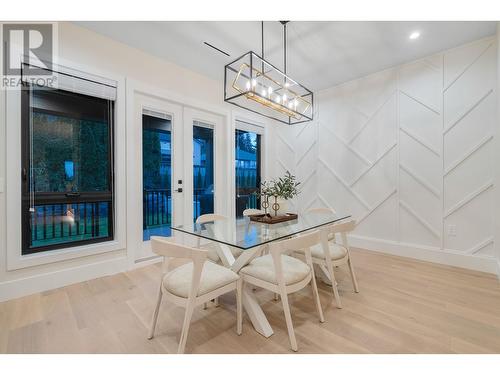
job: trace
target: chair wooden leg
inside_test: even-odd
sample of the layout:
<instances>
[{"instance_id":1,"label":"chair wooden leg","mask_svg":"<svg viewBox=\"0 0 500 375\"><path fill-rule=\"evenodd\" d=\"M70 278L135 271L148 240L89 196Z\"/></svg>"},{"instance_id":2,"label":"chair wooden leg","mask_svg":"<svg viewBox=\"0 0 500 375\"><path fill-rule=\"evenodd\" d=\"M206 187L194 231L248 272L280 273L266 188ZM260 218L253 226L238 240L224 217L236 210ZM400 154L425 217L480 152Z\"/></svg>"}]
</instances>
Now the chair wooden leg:
<instances>
[{"instance_id":1,"label":"chair wooden leg","mask_svg":"<svg viewBox=\"0 0 500 375\"><path fill-rule=\"evenodd\" d=\"M322 323L325 321L318 292L317 285L314 273L313 272L311 279L311 285L316 306L320 322Z\"/></svg>"},{"instance_id":2,"label":"chair wooden leg","mask_svg":"<svg viewBox=\"0 0 500 375\"><path fill-rule=\"evenodd\" d=\"M149 334L147 339L152 339L154 335L155 328L156 326L159 313L159 311L162 299L162 289L160 284L156 306L153 314L152 321Z\"/></svg>"},{"instance_id":3,"label":"chair wooden leg","mask_svg":"<svg viewBox=\"0 0 500 375\"><path fill-rule=\"evenodd\" d=\"M357 281L355 274L354 269L350 256L349 255L348 261L349 271L350 269L351 278L353 283L354 289L356 293L359 293L359 289Z\"/></svg>"},{"instance_id":4,"label":"chair wooden leg","mask_svg":"<svg viewBox=\"0 0 500 375\"><path fill-rule=\"evenodd\" d=\"M291 345L291 349L297 352L298 348L294 331L290 308L287 295L284 291L280 294L281 298L284 312L290 343Z\"/></svg>"},{"instance_id":5,"label":"chair wooden leg","mask_svg":"<svg viewBox=\"0 0 500 375\"><path fill-rule=\"evenodd\" d=\"M237 318L237 334L240 335L242 334L242 300L243 284L243 280L241 277L237 282L236 296Z\"/></svg>"},{"instance_id":6,"label":"chair wooden leg","mask_svg":"<svg viewBox=\"0 0 500 375\"><path fill-rule=\"evenodd\" d=\"M214 300L215 307L219 307L219 299L217 296Z\"/></svg>"},{"instance_id":7,"label":"chair wooden leg","mask_svg":"<svg viewBox=\"0 0 500 375\"><path fill-rule=\"evenodd\" d=\"M208 308L208 304L206 301L203 305L203 309L206 310Z\"/></svg>"},{"instance_id":8,"label":"chair wooden leg","mask_svg":"<svg viewBox=\"0 0 500 375\"><path fill-rule=\"evenodd\" d=\"M337 308L341 309L343 307L342 306L339 293L338 291L337 284L334 273L332 264L328 262L326 262L327 264L327 268L330 275L330 278L332 283L332 287L334 295L336 302Z\"/></svg>"},{"instance_id":9,"label":"chair wooden leg","mask_svg":"<svg viewBox=\"0 0 500 375\"><path fill-rule=\"evenodd\" d=\"M194 301L192 302L188 302L186 309L180 340L178 350L178 354L183 354L185 350L186 343L189 330L190 324L194 309Z\"/></svg>"}]
</instances>

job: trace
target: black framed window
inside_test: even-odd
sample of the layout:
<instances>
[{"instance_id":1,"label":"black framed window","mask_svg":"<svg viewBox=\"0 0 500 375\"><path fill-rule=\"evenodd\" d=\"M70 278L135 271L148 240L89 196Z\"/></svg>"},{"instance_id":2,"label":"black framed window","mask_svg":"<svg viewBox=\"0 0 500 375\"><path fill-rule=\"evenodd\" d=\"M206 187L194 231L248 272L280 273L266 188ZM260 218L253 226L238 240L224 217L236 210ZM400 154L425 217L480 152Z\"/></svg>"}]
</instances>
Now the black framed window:
<instances>
[{"instance_id":1,"label":"black framed window","mask_svg":"<svg viewBox=\"0 0 500 375\"><path fill-rule=\"evenodd\" d=\"M236 129L235 136L235 166L236 188L236 217L243 217L243 211L248 208L260 208L260 195L259 195L261 180L261 135L254 132Z\"/></svg>"},{"instance_id":2,"label":"black framed window","mask_svg":"<svg viewBox=\"0 0 500 375\"><path fill-rule=\"evenodd\" d=\"M111 240L113 236L114 201L113 196L113 147L114 101L62 90L26 86L22 91L21 103L22 117L22 253L27 254Z\"/></svg>"}]
</instances>

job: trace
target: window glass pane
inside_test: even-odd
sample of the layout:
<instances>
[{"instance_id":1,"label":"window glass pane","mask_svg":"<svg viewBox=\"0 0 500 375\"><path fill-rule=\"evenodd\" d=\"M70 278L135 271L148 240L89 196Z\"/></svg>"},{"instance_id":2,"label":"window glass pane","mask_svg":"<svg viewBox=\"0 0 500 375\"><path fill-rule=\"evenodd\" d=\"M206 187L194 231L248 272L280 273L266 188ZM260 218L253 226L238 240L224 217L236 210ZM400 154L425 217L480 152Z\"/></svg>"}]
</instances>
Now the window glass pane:
<instances>
[{"instance_id":1,"label":"window glass pane","mask_svg":"<svg viewBox=\"0 0 500 375\"><path fill-rule=\"evenodd\" d=\"M96 242L113 238L113 207L111 171L112 167L112 150L113 102L80 94L57 90L33 88L22 91L23 163L24 174L23 183L23 254L27 254L56 248L80 245L86 242Z\"/></svg>"},{"instance_id":2,"label":"window glass pane","mask_svg":"<svg viewBox=\"0 0 500 375\"><path fill-rule=\"evenodd\" d=\"M171 120L147 115L143 115L143 148L143 240L149 240L151 236L170 236L171 232L172 208L171 175L172 171L171 160Z\"/></svg>"},{"instance_id":3,"label":"window glass pane","mask_svg":"<svg viewBox=\"0 0 500 375\"><path fill-rule=\"evenodd\" d=\"M261 177L260 154L261 156L261 135L248 131L236 130L235 138L236 176L236 213L237 217L241 217L245 208L260 208L260 197L257 193L259 192Z\"/></svg>"},{"instance_id":4,"label":"window glass pane","mask_svg":"<svg viewBox=\"0 0 500 375\"><path fill-rule=\"evenodd\" d=\"M195 220L200 215L214 212L214 148L213 129L207 127L194 125L193 128L193 219Z\"/></svg>"},{"instance_id":5,"label":"window glass pane","mask_svg":"<svg viewBox=\"0 0 500 375\"><path fill-rule=\"evenodd\" d=\"M34 109L33 118L33 162L34 188L36 192L58 192L77 191L81 192L98 191L109 191L109 162L108 158L109 148L109 131L107 123L89 120L76 119L65 116L47 114Z\"/></svg>"}]
</instances>

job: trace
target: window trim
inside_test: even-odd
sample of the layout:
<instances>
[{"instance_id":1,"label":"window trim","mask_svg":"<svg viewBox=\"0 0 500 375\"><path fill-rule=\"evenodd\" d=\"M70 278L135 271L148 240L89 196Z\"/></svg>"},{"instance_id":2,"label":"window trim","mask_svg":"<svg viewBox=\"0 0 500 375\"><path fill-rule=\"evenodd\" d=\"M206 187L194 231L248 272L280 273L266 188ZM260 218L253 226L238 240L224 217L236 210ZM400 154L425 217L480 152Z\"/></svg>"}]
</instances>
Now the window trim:
<instances>
[{"instance_id":1,"label":"window trim","mask_svg":"<svg viewBox=\"0 0 500 375\"><path fill-rule=\"evenodd\" d=\"M265 131L265 127L261 125L253 123L247 120L237 119L235 121L235 125L234 130L240 130L244 131L251 132L264 136Z\"/></svg>"},{"instance_id":2,"label":"window trim","mask_svg":"<svg viewBox=\"0 0 500 375\"><path fill-rule=\"evenodd\" d=\"M110 222L108 222L108 236L84 240L71 241L58 243L32 248L29 246L31 234L29 227L29 220L30 216L28 212L29 206L28 196L29 182L29 177L23 180L21 184L21 221L21 252L22 256L47 252L63 248L71 248L89 244L113 241L114 237L115 209L114 188L114 161L113 155L114 151L115 103L112 102L109 130L108 149L108 159L110 166L108 171L109 191L97 193L95 192L81 192L82 195L78 197L65 197L66 202L61 203L61 196L65 194L61 192L46 192L35 194L45 198L40 204L47 204L47 201L58 200L58 204L63 204L90 202L110 202L111 215L109 216ZM32 88L25 88L21 93L21 134L22 138L21 147L21 168L26 170L30 167L29 163L30 145L28 141L30 138L30 128L29 123L31 107L30 99ZM84 94L68 92L61 90L71 95L78 95L89 96ZM43 112L53 112L43 110Z\"/></svg>"}]
</instances>

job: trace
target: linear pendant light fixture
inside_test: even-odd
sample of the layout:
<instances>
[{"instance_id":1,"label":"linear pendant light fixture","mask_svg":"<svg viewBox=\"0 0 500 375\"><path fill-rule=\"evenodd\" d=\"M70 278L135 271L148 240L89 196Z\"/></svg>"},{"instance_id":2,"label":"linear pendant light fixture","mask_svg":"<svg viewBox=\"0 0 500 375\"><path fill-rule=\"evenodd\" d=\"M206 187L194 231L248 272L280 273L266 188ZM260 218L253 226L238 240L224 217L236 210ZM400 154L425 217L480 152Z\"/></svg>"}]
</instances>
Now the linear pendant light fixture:
<instances>
[{"instance_id":1,"label":"linear pendant light fixture","mask_svg":"<svg viewBox=\"0 0 500 375\"><path fill-rule=\"evenodd\" d=\"M287 75L287 38L286 29L288 21L280 21L283 26L283 71L264 59L264 23L261 21L261 34L262 46L261 57L251 50L225 66L224 77L224 101L253 112L289 125L297 124L313 120L313 93Z\"/></svg>"}]
</instances>

